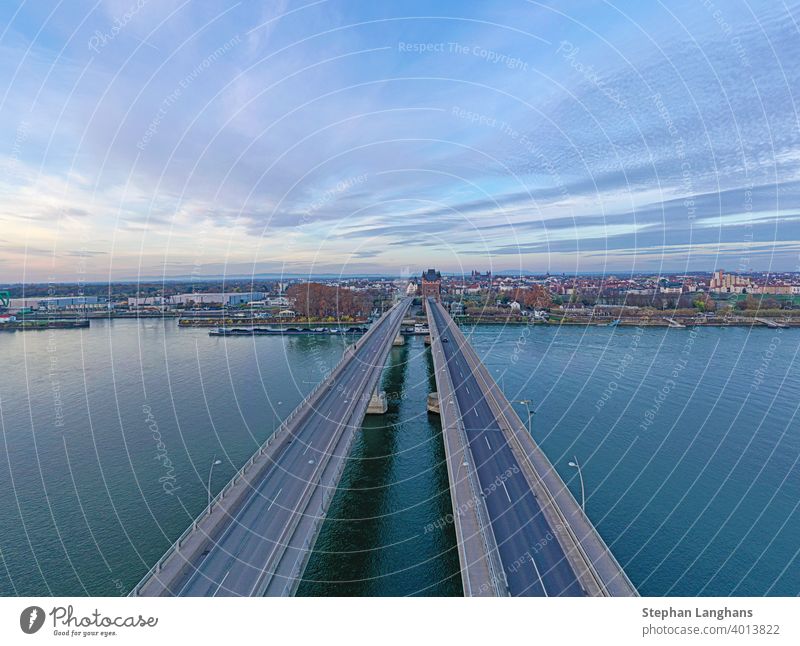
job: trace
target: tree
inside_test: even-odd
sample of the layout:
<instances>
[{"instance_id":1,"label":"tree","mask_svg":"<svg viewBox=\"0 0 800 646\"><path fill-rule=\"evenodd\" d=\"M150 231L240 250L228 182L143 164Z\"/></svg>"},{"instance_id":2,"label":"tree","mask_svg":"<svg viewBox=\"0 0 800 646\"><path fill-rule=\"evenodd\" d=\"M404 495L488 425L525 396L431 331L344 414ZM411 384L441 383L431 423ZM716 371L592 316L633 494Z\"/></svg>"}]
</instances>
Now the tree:
<instances>
[{"instance_id":1,"label":"tree","mask_svg":"<svg viewBox=\"0 0 800 646\"><path fill-rule=\"evenodd\" d=\"M318 318L333 317L334 319L347 318L363 315L371 304L371 299L360 293L350 290L318 283L304 283L292 285L286 291L286 296L294 301L294 308L297 314L305 318Z\"/></svg>"},{"instance_id":2,"label":"tree","mask_svg":"<svg viewBox=\"0 0 800 646\"><path fill-rule=\"evenodd\" d=\"M749 295L745 299L739 300L736 304L736 308L740 310L753 310L758 309L759 303L756 299Z\"/></svg>"},{"instance_id":3,"label":"tree","mask_svg":"<svg viewBox=\"0 0 800 646\"><path fill-rule=\"evenodd\" d=\"M693 302L693 306L701 312L710 312L716 310L716 304L711 297L707 294L698 294Z\"/></svg>"},{"instance_id":4,"label":"tree","mask_svg":"<svg viewBox=\"0 0 800 646\"><path fill-rule=\"evenodd\" d=\"M529 288L515 290L513 297L518 302L526 309L547 309L551 307L553 303L551 295L548 289L540 285L535 285Z\"/></svg>"}]
</instances>

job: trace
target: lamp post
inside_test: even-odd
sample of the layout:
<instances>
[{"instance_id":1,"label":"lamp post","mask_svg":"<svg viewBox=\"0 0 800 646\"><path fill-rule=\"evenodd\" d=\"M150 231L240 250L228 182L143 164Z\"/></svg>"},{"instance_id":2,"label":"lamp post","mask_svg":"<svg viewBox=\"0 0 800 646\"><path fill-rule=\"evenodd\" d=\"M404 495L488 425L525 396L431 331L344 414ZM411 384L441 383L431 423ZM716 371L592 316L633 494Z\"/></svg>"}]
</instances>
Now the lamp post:
<instances>
[{"instance_id":1,"label":"lamp post","mask_svg":"<svg viewBox=\"0 0 800 646\"><path fill-rule=\"evenodd\" d=\"M212 505L211 504L211 479L214 466L222 463L221 460L216 459L216 456L213 457L209 472L208 481L207 485L208 501L208 506Z\"/></svg>"},{"instance_id":2,"label":"lamp post","mask_svg":"<svg viewBox=\"0 0 800 646\"><path fill-rule=\"evenodd\" d=\"M585 496L584 481L582 475L582 471L579 463L576 456L574 459L567 464L571 467L577 469L580 481L581 489L581 507L585 514Z\"/></svg>"},{"instance_id":3,"label":"lamp post","mask_svg":"<svg viewBox=\"0 0 800 646\"><path fill-rule=\"evenodd\" d=\"M534 409L530 408L531 400L527 399L523 400L514 400L513 403L517 403L525 405L528 417L528 427L529 433L532 438L532 417L535 413Z\"/></svg>"}]
</instances>

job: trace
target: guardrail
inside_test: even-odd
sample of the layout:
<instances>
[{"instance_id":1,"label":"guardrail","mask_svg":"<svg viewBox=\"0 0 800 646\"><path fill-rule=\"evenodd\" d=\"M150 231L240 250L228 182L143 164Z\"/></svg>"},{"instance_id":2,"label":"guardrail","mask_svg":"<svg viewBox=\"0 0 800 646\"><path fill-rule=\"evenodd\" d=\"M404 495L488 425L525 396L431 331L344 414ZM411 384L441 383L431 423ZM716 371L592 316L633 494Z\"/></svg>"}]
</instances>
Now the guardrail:
<instances>
[{"instance_id":1,"label":"guardrail","mask_svg":"<svg viewBox=\"0 0 800 646\"><path fill-rule=\"evenodd\" d=\"M222 502L233 487L241 481L255 464L275 442L282 440L288 435L291 423L301 414L306 414L313 410L313 403L320 395L322 389L334 385L336 379L367 338L373 335L379 326L374 324L367 332L354 343L346 348L342 356L328 376L314 387L310 393L303 398L299 405L294 408L275 430L228 482L212 499L181 535L174 541L163 555L148 571L133 588L128 596L139 596L142 589L153 576L162 570L164 565L170 557L180 552L180 548L189 536L198 529L199 524L211 514L216 506Z\"/></svg>"}]
</instances>

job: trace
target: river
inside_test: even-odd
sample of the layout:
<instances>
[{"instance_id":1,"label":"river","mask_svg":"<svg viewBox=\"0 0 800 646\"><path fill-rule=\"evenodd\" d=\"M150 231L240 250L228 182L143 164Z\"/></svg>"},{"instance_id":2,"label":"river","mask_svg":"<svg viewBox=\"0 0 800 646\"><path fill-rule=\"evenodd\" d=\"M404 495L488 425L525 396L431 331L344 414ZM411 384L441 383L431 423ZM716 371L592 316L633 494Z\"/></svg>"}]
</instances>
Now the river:
<instances>
[{"instance_id":1,"label":"river","mask_svg":"<svg viewBox=\"0 0 800 646\"><path fill-rule=\"evenodd\" d=\"M511 400L531 400L533 435L580 499L578 473L568 462L578 459L584 480L587 513L643 595L797 595L800 591L797 537L800 533L800 418L800 331L738 328L670 329L480 326L469 330L472 343ZM124 595L206 503L210 469L214 494L339 358L345 341L332 337L209 337L205 329L181 329L171 320L93 320L90 329L7 333L0 336L0 350L5 361L0 379L0 496L0 595ZM299 592L304 595L458 595L461 591L454 531L447 521L450 504L439 421L424 410L427 393L434 388L431 362L420 336L393 350L382 383L389 396L389 413L365 420Z\"/></svg>"}]
</instances>

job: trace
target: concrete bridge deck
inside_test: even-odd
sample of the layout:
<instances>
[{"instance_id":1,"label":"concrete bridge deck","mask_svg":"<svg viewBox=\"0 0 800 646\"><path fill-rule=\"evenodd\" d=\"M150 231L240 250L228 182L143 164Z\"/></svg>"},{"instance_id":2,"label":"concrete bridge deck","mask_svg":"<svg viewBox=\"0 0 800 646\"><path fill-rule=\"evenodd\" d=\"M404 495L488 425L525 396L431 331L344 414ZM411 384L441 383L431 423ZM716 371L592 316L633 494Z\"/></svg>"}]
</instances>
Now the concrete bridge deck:
<instances>
[{"instance_id":1,"label":"concrete bridge deck","mask_svg":"<svg viewBox=\"0 0 800 646\"><path fill-rule=\"evenodd\" d=\"M130 595L153 596L280 596L293 594L296 590L337 486L356 432L360 428L372 395L379 386L384 364L412 300L407 297L380 318L366 334L350 346L335 369L290 415L268 441L262 446L132 591Z\"/></svg>"},{"instance_id":2,"label":"concrete bridge deck","mask_svg":"<svg viewBox=\"0 0 800 646\"><path fill-rule=\"evenodd\" d=\"M463 588L465 596L507 596L507 590L493 534L491 530L483 496L472 458L455 394L455 390L444 356L441 338L437 328L431 326L431 346L439 403L439 408L450 488L452 511L452 520L456 534Z\"/></svg>"},{"instance_id":3,"label":"concrete bridge deck","mask_svg":"<svg viewBox=\"0 0 800 646\"><path fill-rule=\"evenodd\" d=\"M471 539L469 545L459 546L465 593L509 594L515 596L637 596L636 590L547 458L533 441L525 427L455 323L441 306L429 299L427 308L441 409L449 406L460 422L444 422L446 447L450 441L455 447L454 454L465 457L462 464L477 484L482 501L471 505L477 512L466 520L458 540ZM454 508L463 506L471 494L464 490L464 477L454 473L457 461L447 456L452 489Z\"/></svg>"}]
</instances>

